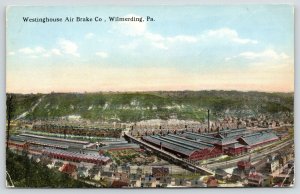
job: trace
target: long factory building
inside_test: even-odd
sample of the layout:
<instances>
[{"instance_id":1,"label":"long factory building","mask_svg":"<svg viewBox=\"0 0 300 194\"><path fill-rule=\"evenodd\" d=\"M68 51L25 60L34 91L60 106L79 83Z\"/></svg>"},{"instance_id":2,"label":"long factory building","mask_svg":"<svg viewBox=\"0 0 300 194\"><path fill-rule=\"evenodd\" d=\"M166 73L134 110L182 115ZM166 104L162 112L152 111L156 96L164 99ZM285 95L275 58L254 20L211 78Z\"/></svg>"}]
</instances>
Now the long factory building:
<instances>
[{"instance_id":1,"label":"long factory building","mask_svg":"<svg viewBox=\"0 0 300 194\"><path fill-rule=\"evenodd\" d=\"M178 156L179 157L191 160L201 160L216 157L225 154L233 156L242 154L249 151L254 148L265 145L272 142L279 140L278 136L271 130L267 130L256 132L250 132L245 129L228 129L222 130L212 133L207 133L203 134L192 132L186 131L181 134L153 135L147 136L143 136L142 139L147 142L158 147Z\"/></svg>"},{"instance_id":2,"label":"long factory building","mask_svg":"<svg viewBox=\"0 0 300 194\"><path fill-rule=\"evenodd\" d=\"M47 156L51 158L65 160L73 162L84 162L98 164L102 165L111 162L111 159L100 154L98 152L94 153L85 153L83 150L86 148L95 145L85 141L83 141L66 139L51 137L42 136L29 134L23 134L15 136L11 136L9 142L9 148L21 151L26 149L31 154L43 155ZM78 152L72 151L70 150L78 150Z\"/></svg>"},{"instance_id":3,"label":"long factory building","mask_svg":"<svg viewBox=\"0 0 300 194\"><path fill-rule=\"evenodd\" d=\"M70 161L75 162L84 162L98 164L102 165L105 164L109 163L111 160L110 158L102 155L90 154L86 154L82 153L72 152L64 150L50 148L46 148L42 150L42 154L47 156L51 158L57 159Z\"/></svg>"}]
</instances>

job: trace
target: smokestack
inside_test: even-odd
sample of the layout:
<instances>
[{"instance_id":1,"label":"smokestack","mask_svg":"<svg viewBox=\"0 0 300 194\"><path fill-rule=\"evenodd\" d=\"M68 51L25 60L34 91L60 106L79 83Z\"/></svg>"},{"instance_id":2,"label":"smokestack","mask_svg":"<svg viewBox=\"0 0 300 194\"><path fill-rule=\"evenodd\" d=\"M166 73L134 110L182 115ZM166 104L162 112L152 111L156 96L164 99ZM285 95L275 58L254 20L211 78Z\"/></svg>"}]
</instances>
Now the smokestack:
<instances>
[{"instance_id":1,"label":"smokestack","mask_svg":"<svg viewBox=\"0 0 300 194\"><path fill-rule=\"evenodd\" d=\"M210 131L210 110L208 108L208 131Z\"/></svg>"}]
</instances>

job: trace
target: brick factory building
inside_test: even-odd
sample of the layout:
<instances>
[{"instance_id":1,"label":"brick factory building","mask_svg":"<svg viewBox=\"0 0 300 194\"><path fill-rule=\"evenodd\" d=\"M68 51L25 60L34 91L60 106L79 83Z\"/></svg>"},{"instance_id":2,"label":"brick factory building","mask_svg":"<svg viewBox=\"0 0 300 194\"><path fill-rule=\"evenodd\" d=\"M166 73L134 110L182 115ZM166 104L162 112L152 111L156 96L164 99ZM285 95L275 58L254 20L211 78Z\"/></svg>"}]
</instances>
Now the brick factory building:
<instances>
[{"instance_id":1,"label":"brick factory building","mask_svg":"<svg viewBox=\"0 0 300 194\"><path fill-rule=\"evenodd\" d=\"M180 134L154 135L147 136L143 136L142 139L147 142L182 158L196 161L216 157L225 154L233 156L242 154L248 152L256 147L265 145L273 142L279 140L278 136L271 130L267 130L256 132L247 131L247 129L228 129L224 130L219 130L218 132L208 133L202 133L190 132L186 131Z\"/></svg>"},{"instance_id":2,"label":"brick factory building","mask_svg":"<svg viewBox=\"0 0 300 194\"><path fill-rule=\"evenodd\" d=\"M75 162L84 162L98 164L102 165L111 162L111 159L108 157L100 155L87 154L72 152L64 150L61 150L49 148L46 148L42 150L42 154L47 156L51 158L58 159Z\"/></svg>"}]
</instances>

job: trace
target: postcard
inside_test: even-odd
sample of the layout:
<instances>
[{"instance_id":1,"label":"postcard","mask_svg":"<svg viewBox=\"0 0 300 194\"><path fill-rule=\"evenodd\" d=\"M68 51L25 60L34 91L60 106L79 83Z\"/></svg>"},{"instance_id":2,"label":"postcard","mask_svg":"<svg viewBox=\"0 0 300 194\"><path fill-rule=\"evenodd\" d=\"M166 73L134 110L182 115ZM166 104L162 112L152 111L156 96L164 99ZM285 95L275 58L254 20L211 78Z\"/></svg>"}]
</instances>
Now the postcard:
<instances>
[{"instance_id":1,"label":"postcard","mask_svg":"<svg viewBox=\"0 0 300 194\"><path fill-rule=\"evenodd\" d=\"M6 187L23 188L180 188L229 187L292 187L294 183L294 7L290 5L253 4L246 5L140 6L8 6L6 12L6 179Z\"/></svg>"}]
</instances>

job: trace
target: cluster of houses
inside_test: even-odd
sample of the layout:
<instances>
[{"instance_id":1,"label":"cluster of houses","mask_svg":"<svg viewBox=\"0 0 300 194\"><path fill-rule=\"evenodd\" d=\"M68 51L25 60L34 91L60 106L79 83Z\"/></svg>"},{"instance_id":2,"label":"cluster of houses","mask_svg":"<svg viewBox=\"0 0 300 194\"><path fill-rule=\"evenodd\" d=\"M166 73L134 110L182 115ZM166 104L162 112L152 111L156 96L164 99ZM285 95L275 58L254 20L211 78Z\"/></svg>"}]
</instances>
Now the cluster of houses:
<instances>
[{"instance_id":1,"label":"cluster of houses","mask_svg":"<svg viewBox=\"0 0 300 194\"><path fill-rule=\"evenodd\" d=\"M52 124L48 124L42 123L44 124L35 124L31 127L33 131L38 131L57 134L72 135L87 136L104 137L110 137L119 138L121 135L122 129L118 128L108 128L94 127L84 126L64 125Z\"/></svg>"},{"instance_id":2,"label":"cluster of houses","mask_svg":"<svg viewBox=\"0 0 300 194\"><path fill-rule=\"evenodd\" d=\"M100 184L104 187L115 188L119 188L123 187L130 188L157 187L204 187L208 184L201 182L200 177L195 179L179 178L175 178L171 176L170 172L168 167L161 166L153 167L151 172L144 172L143 168L138 168L133 171L129 166L123 166L120 170L115 164L111 164L109 168L104 167L100 165L96 165L87 167L86 165L82 164L77 165L73 163L63 163L59 162L58 164L54 163L47 166L54 167L63 173L65 173L72 177L76 179L86 180L94 182Z\"/></svg>"},{"instance_id":3,"label":"cluster of houses","mask_svg":"<svg viewBox=\"0 0 300 194\"><path fill-rule=\"evenodd\" d=\"M130 126L130 131L131 135L138 137L145 135L150 135L172 133L187 131L195 132L200 133L206 133L215 132L219 130L223 130L230 129L251 127L252 128L272 128L284 126L292 124L292 121L285 119L285 121L276 119L273 119L263 115L262 115L257 118L244 118L232 117L230 116L223 119L219 119L215 121L205 122L188 121L180 122L169 122L168 120L153 124L149 123L145 123L139 124L136 123Z\"/></svg>"},{"instance_id":4,"label":"cluster of houses","mask_svg":"<svg viewBox=\"0 0 300 194\"><path fill-rule=\"evenodd\" d=\"M288 184L292 182L294 175L293 171L289 171L293 166L293 152L280 152L269 155L266 159L259 162L254 165L251 164L250 160L243 160L238 162L237 167L233 169L232 173L229 173L222 169L216 169L215 174L215 178L219 180L224 181L228 183L242 182L245 186L254 187L269 187L274 185L279 182L283 182L285 179L285 183Z\"/></svg>"}]
</instances>

